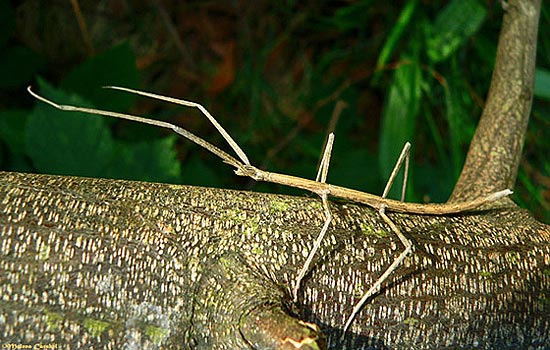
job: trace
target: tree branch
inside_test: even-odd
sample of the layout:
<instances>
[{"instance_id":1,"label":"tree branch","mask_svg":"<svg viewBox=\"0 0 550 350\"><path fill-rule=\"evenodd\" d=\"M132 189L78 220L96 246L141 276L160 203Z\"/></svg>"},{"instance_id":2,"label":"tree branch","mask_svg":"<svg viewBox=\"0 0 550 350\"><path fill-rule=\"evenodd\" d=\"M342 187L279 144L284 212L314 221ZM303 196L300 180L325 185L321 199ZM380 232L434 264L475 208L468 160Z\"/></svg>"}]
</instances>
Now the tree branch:
<instances>
[{"instance_id":1,"label":"tree branch","mask_svg":"<svg viewBox=\"0 0 550 350\"><path fill-rule=\"evenodd\" d=\"M487 101L469 150L463 170L451 196L450 202L455 202L473 199L502 188L513 188L516 179L532 102L537 41L538 21L540 13L540 0L511 0L504 6L505 12L498 47L496 61Z\"/></svg>"},{"instance_id":2,"label":"tree branch","mask_svg":"<svg viewBox=\"0 0 550 350\"><path fill-rule=\"evenodd\" d=\"M269 194L139 182L0 172L0 340L12 344L56 343L58 348L222 349L325 350L325 336L329 349L342 349L342 328L357 300L367 291L401 252L400 243L377 212L364 206L332 204L333 220L306 277L297 303L292 302L291 287L325 219L318 200ZM550 227L536 222L525 210L504 206L495 209L457 216L387 214L414 244L414 252L360 311L344 339L346 349L426 349L459 348L477 343L481 349L542 348L550 341Z\"/></svg>"}]
</instances>

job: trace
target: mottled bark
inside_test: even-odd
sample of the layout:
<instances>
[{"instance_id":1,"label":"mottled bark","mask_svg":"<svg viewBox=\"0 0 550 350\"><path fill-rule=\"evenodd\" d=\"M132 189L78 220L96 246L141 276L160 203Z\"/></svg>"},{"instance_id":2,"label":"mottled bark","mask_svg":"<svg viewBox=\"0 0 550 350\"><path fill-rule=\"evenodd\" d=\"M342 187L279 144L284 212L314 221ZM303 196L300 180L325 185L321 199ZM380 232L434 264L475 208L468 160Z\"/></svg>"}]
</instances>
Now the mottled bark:
<instances>
[{"instance_id":1,"label":"mottled bark","mask_svg":"<svg viewBox=\"0 0 550 350\"><path fill-rule=\"evenodd\" d=\"M301 290L299 303L292 304L289 291L324 221L323 211L317 199L136 182L20 174L0 173L0 341L4 344L55 344L57 348L198 349L314 349L346 349L447 349L466 348L495 349L550 349L550 229L507 200L474 212L443 216L389 214L406 236L414 242L414 250L377 295L373 296L354 322L343 343L338 342L343 324L354 304L402 250L400 243L374 210L352 204L332 204L334 219ZM467 199L513 186L530 107L538 1L508 1L490 97L452 200Z\"/></svg>"},{"instance_id":2,"label":"mottled bark","mask_svg":"<svg viewBox=\"0 0 550 350\"><path fill-rule=\"evenodd\" d=\"M320 326L333 350L343 347L337 340L354 303L403 249L399 242L374 210L350 204L333 204L334 220L304 286L298 306L291 303L290 288L324 220L319 200L275 195L125 181L2 173L0 180L1 273L0 282L0 333L5 343L53 343L68 349L87 347L101 348L248 349L293 349L293 343L309 343L301 349L323 349L321 335L311 323ZM488 211L444 217L389 214L415 244L415 251L384 288L362 311L346 337L347 348L360 349L414 348L423 349L471 347L502 349L546 349L550 341L550 228L535 221L526 211L503 204Z\"/></svg>"},{"instance_id":3,"label":"mottled bark","mask_svg":"<svg viewBox=\"0 0 550 350\"><path fill-rule=\"evenodd\" d=\"M455 202L472 199L505 188L513 188L515 184L532 103L534 83L538 25L540 13L540 0L511 0L505 3L505 12L497 50L497 55L490 88L484 109L469 150L463 170L451 196L451 201Z\"/></svg>"}]
</instances>

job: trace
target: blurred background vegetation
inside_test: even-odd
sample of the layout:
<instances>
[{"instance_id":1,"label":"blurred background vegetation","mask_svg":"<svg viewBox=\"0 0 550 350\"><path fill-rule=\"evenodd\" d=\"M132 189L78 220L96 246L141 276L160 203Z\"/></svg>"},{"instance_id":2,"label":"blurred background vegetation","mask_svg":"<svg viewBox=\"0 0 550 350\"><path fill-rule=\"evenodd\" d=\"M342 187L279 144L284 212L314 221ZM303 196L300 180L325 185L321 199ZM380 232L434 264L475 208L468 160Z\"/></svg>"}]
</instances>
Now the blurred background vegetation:
<instances>
[{"instance_id":1,"label":"blurred background vegetation","mask_svg":"<svg viewBox=\"0 0 550 350\"><path fill-rule=\"evenodd\" d=\"M24 89L31 83L35 90L59 102L132 113L173 122L228 150L222 138L198 111L100 88L104 85L120 85L199 102L212 112L248 154L253 164L265 169L313 179L328 129L334 129L336 136L329 177L331 183L380 194L405 141L412 142L412 167L406 200L417 202L443 202L449 196L459 174L489 87L503 10L498 0L404 1L206 1L116 0L102 1L72 0L0 2L0 170L130 179L298 194L302 192L270 184L258 184L234 175L231 168L212 155L164 130L130 122L56 111L32 99ZM540 23L534 105L514 199L547 223L550 219L550 4L544 1Z\"/></svg>"}]
</instances>

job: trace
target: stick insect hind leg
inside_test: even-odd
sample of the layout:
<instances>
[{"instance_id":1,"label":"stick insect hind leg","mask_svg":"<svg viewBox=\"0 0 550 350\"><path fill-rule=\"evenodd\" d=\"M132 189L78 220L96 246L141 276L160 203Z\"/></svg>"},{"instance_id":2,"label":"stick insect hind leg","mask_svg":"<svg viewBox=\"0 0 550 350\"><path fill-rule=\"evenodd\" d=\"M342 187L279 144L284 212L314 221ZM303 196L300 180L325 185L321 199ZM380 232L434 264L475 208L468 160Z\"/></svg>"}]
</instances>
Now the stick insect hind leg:
<instances>
[{"instance_id":1,"label":"stick insect hind leg","mask_svg":"<svg viewBox=\"0 0 550 350\"><path fill-rule=\"evenodd\" d=\"M344 326L341 338L343 340L347 331L351 325L356 316L370 297L376 293L379 292L382 284L400 265L406 257L412 250L412 244L401 232L392 220L386 215L385 210L386 208L383 204L379 210L379 213L382 218L390 227L405 247L405 249L393 262L354 306L353 309ZM383 193L381 197L386 198L404 161L405 163L403 182L401 194L401 201L404 201L409 168L409 162L410 144L408 141L404 146L399 158L395 165L386 185Z\"/></svg>"}]
</instances>

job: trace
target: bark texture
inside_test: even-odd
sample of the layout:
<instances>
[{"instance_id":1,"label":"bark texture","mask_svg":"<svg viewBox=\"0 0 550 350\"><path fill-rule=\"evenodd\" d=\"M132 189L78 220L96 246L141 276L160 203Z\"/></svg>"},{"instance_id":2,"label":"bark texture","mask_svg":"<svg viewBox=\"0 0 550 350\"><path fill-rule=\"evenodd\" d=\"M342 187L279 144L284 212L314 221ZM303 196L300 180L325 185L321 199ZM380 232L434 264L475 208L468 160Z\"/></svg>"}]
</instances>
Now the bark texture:
<instances>
[{"instance_id":1,"label":"bark texture","mask_svg":"<svg viewBox=\"0 0 550 350\"><path fill-rule=\"evenodd\" d=\"M331 349L447 349L466 348L497 349L550 349L550 228L535 221L529 213L504 203L480 212L444 217L389 214L415 245L415 250L380 293L362 310L342 345L337 339L354 303L403 249L375 211L351 204L333 204L334 220L305 284L298 305L291 304L290 288L324 220L319 200L257 193L124 181L3 173L0 178L1 275L0 280L0 332L3 341L16 344L55 343L61 348L220 349L298 349L323 349L325 336Z\"/></svg>"},{"instance_id":2,"label":"bark texture","mask_svg":"<svg viewBox=\"0 0 550 350\"><path fill-rule=\"evenodd\" d=\"M452 193L450 201L470 200L506 188L513 188L516 181L517 172L521 158L525 135L530 113L533 95L538 25L540 13L540 0L511 0L504 3L505 12L497 50L496 60L487 101L473 139L460 177Z\"/></svg>"},{"instance_id":3,"label":"bark texture","mask_svg":"<svg viewBox=\"0 0 550 350\"><path fill-rule=\"evenodd\" d=\"M324 222L323 210L317 199L160 184L26 174L0 173L0 339L3 347L40 344L62 349L92 348L121 349L425 349L550 349L550 227L539 223L507 199L474 212L443 216L388 214L414 244L414 251L361 311L343 342L339 341L343 325L356 301L404 248L374 210L351 204L332 204L333 221L301 290L299 303L291 303L292 284ZM539 0L510 0L507 4L496 67L487 105L452 200L468 199L513 186L530 108Z\"/></svg>"}]
</instances>

